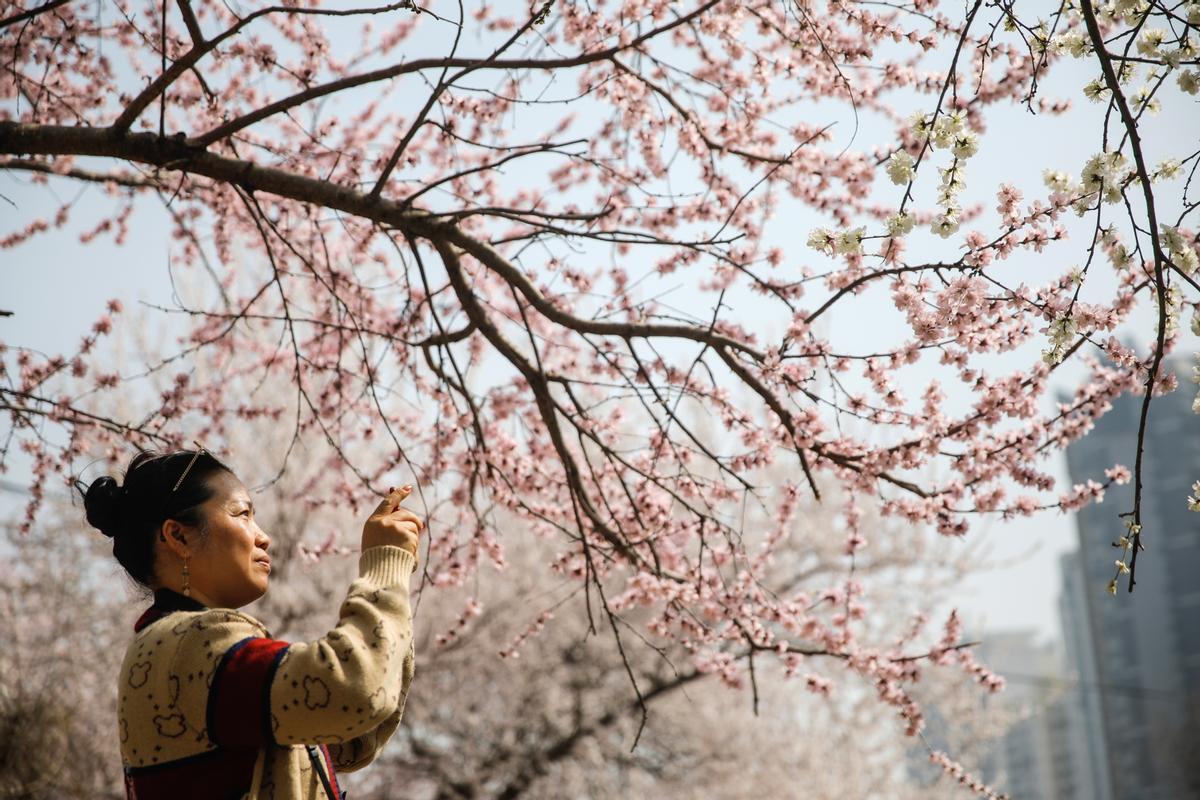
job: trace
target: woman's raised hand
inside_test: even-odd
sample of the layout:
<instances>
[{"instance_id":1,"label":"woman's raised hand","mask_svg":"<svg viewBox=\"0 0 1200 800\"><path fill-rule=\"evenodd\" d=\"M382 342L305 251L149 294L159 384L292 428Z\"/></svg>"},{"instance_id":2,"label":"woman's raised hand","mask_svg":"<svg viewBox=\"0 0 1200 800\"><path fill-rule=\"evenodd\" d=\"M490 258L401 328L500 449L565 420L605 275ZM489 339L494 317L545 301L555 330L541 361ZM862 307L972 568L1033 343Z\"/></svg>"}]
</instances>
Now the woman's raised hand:
<instances>
[{"instance_id":1,"label":"woman's raised hand","mask_svg":"<svg viewBox=\"0 0 1200 800\"><path fill-rule=\"evenodd\" d=\"M412 485L407 485L399 489L392 489L367 520L364 525L361 546L363 550L376 546L389 545L397 546L408 550L414 557L418 556L419 535L425 524L416 514L400 505L412 492Z\"/></svg>"}]
</instances>

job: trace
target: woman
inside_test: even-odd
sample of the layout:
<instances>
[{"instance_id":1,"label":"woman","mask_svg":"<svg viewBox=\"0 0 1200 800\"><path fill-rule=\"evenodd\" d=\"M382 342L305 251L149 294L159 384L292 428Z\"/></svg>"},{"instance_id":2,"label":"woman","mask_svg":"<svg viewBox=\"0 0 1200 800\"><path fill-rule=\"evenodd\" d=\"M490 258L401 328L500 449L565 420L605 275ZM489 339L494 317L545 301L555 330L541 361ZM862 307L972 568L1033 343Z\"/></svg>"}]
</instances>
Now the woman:
<instances>
[{"instance_id":1,"label":"woman","mask_svg":"<svg viewBox=\"0 0 1200 800\"><path fill-rule=\"evenodd\" d=\"M270 537L258 526L248 491L231 470L202 449L164 454L138 453L127 467L123 485L105 475L83 492L87 521L114 540L114 555L133 579L154 592L154 603L138 620L120 672L118 722L127 796L138 800L339 798L336 773L360 769L372 760L398 726L414 671L408 579L415 567L421 519L400 505L412 488L392 489L364 524L358 578L351 583L333 631L311 643L290 643L273 639L262 622L236 610L266 593L270 574Z\"/></svg>"}]
</instances>

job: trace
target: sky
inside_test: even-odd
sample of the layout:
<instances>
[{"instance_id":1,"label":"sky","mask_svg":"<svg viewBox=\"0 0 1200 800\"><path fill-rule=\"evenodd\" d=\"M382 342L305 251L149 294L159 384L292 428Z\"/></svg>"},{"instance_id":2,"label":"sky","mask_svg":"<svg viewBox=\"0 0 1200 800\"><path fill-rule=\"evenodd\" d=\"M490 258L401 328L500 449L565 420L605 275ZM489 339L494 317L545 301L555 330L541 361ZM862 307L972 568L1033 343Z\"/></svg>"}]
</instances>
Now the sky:
<instances>
[{"instance_id":1,"label":"sky","mask_svg":"<svg viewBox=\"0 0 1200 800\"><path fill-rule=\"evenodd\" d=\"M77 198L71 222L64 231L36 238L21 247L4 252L0 265L0 307L15 313L0 319L0 341L49 353L71 352L110 298L121 298L128 309L138 304L176 306L170 274L169 224L157 201L144 203L123 246L115 246L109 236L85 245L78 238L113 202L99 188L56 183L50 191L29 187L22 175L0 173L0 206L5 206L0 235L31 219L52 214L61 199ZM958 607L971 627L979 631L1028 629L1045 639L1058 638L1059 554L1075 548L1076 535L1073 516L1046 511L1038 516L1005 522L982 522L971 531L968 543L981 543L996 566L972 574L958 594ZM1040 187L1042 167L1053 166L1076 174L1086 156L1100 148L1094 122L1098 107L1087 107L1075 88L1093 76L1069 66L1042 92L1078 97L1076 110L1062 118L1011 112L986 132L978 156L969 163L970 186L978 186L984 202L1000 181ZM832 318L828 333L836 342L865 346L880 339L880 326L897 324L885 292L874 292ZM1147 149L1177 152L1188 141L1187 104L1168 105L1147 132ZM810 215L802 219L784 219L772 232L788 253L804 252L808 230L826 222ZM847 146L867 146L877 132L866 120L852 139L853 126L845 120L835 131ZM146 317L152 339L168 336L180 319L152 313ZM1064 267L1052 255L1023 262L1019 268L1055 275ZM29 466L17 456L3 479L10 484L26 485ZM0 491L0 513L19 513L24 501L19 493ZM1066 391L1082 378L1081 368L1061 369L1056 385ZM1060 489L1067 481L1063 460L1057 457L1047 466L1060 480ZM1149 334L1148 319L1142 316L1130 333L1144 340ZM1105 292L1102 270L1092 291ZM117 329L116 336L130 337L135 331ZM910 397L920 390L907 386ZM1010 360L1010 369L1023 362Z\"/></svg>"}]
</instances>

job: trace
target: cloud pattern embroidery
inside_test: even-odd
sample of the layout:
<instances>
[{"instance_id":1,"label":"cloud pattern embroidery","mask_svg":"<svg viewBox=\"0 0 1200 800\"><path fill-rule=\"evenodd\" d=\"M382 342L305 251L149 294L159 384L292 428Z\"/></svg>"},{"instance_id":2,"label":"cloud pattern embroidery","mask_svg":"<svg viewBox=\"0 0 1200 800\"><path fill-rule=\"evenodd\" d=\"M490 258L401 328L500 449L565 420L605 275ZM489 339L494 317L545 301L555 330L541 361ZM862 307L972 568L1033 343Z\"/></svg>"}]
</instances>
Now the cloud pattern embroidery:
<instances>
[{"instance_id":1,"label":"cloud pattern embroidery","mask_svg":"<svg viewBox=\"0 0 1200 800\"><path fill-rule=\"evenodd\" d=\"M128 684L131 688L138 689L145 685L148 679L151 666L150 661L134 663L130 669L128 680Z\"/></svg>"},{"instance_id":2,"label":"cloud pattern embroidery","mask_svg":"<svg viewBox=\"0 0 1200 800\"><path fill-rule=\"evenodd\" d=\"M329 702L330 694L328 686L322 678L305 677L303 682L304 690L304 702L306 707L311 710L327 707Z\"/></svg>"},{"instance_id":3,"label":"cloud pattern embroidery","mask_svg":"<svg viewBox=\"0 0 1200 800\"><path fill-rule=\"evenodd\" d=\"M176 738L182 735L186 729L184 718L180 712L168 715L157 715L153 717L154 724L159 734L165 737L172 738Z\"/></svg>"}]
</instances>

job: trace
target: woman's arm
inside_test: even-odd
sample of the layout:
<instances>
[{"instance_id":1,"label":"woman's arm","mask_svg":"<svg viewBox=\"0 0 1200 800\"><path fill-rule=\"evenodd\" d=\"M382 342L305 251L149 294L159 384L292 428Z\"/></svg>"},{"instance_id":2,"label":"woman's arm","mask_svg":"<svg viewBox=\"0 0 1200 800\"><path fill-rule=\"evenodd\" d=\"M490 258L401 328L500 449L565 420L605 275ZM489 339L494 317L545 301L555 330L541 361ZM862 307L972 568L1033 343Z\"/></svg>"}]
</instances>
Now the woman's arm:
<instances>
[{"instance_id":1,"label":"woman's arm","mask_svg":"<svg viewBox=\"0 0 1200 800\"><path fill-rule=\"evenodd\" d=\"M358 578L352 583L341 606L337 625L325 637L309 643L290 643L269 638L259 622L237 611L215 609L195 615L180 639L173 672L180 679L179 696L188 719L198 721L213 744L246 748L268 744L342 744L372 734L401 710L411 681L412 624L408 580L416 562L410 552L397 546L377 546L361 552ZM383 744L376 735L376 749Z\"/></svg>"},{"instance_id":2,"label":"woman's arm","mask_svg":"<svg viewBox=\"0 0 1200 800\"><path fill-rule=\"evenodd\" d=\"M372 762L398 727L404 710L405 702L414 674L415 659L411 643L402 668L401 699L396 709L374 730L343 743L329 745L330 756L338 772L350 772L363 768Z\"/></svg>"}]
</instances>

